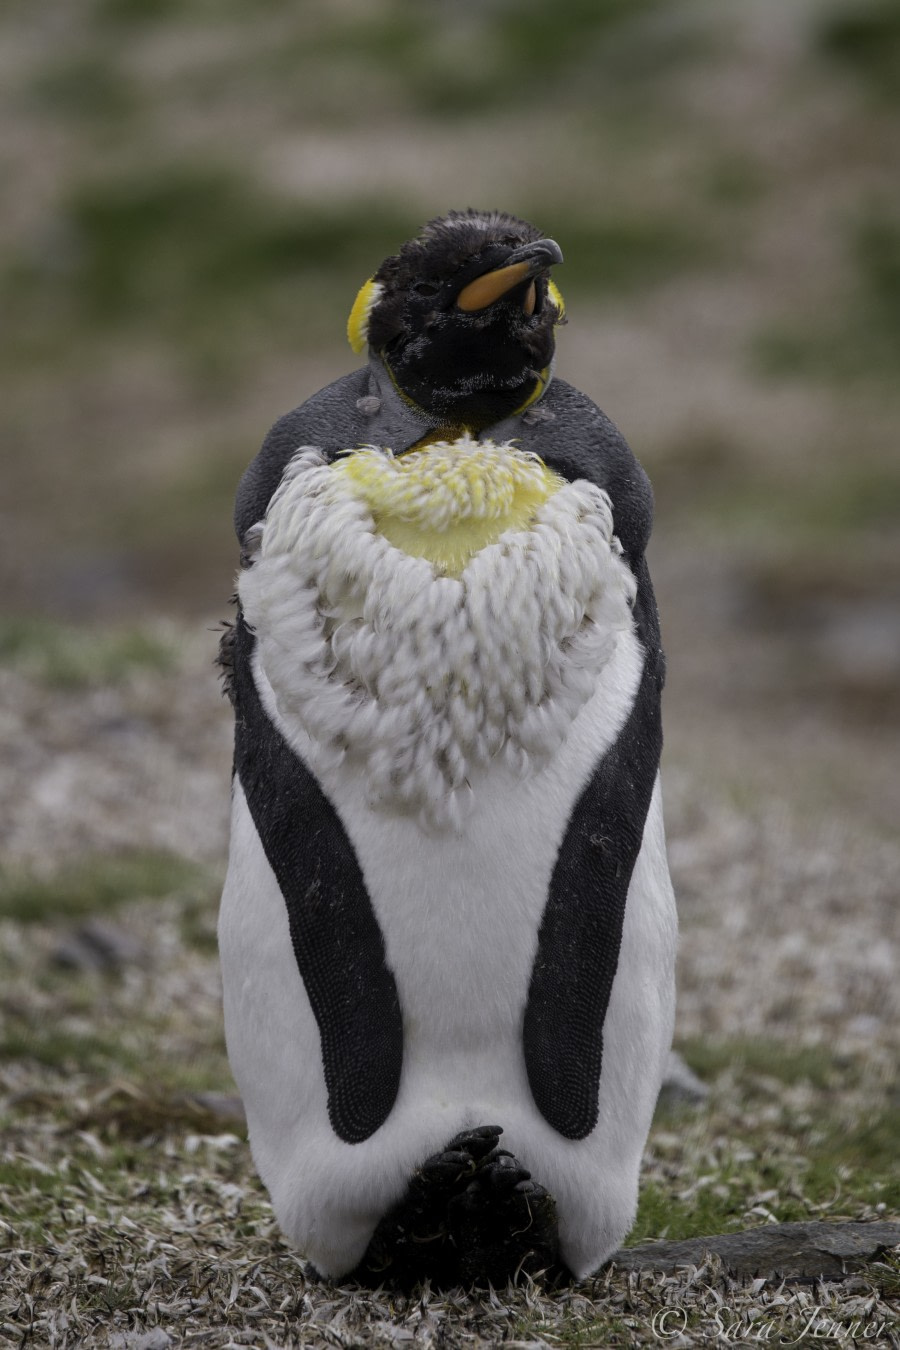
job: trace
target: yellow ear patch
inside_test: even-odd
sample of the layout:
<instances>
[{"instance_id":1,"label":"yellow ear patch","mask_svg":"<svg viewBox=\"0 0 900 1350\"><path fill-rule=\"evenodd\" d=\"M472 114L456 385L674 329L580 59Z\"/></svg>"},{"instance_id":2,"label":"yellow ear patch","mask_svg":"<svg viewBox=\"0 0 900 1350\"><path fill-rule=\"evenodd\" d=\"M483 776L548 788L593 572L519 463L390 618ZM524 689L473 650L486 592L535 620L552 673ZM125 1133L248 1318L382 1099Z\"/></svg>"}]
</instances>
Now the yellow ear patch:
<instances>
[{"instance_id":1,"label":"yellow ear patch","mask_svg":"<svg viewBox=\"0 0 900 1350\"><path fill-rule=\"evenodd\" d=\"M554 282L549 279L548 286L548 295L550 300L554 305L558 311L556 323L561 322L565 316L566 308L563 296Z\"/></svg>"},{"instance_id":2,"label":"yellow ear patch","mask_svg":"<svg viewBox=\"0 0 900 1350\"><path fill-rule=\"evenodd\" d=\"M368 325L372 310L380 298L384 288L382 284L371 277L359 290L348 318L347 331L348 340L354 353L359 354L365 349L368 339Z\"/></svg>"}]
</instances>

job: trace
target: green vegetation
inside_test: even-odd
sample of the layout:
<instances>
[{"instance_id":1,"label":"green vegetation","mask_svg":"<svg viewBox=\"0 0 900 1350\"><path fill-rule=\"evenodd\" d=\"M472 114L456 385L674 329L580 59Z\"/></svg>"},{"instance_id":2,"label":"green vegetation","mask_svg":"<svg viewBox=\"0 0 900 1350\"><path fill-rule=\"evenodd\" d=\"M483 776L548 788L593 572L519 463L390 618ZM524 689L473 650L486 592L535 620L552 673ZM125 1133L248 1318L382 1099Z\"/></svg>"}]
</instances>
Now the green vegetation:
<instances>
[{"instance_id":1,"label":"green vegetation","mask_svg":"<svg viewBox=\"0 0 900 1350\"><path fill-rule=\"evenodd\" d=\"M839 1061L826 1046L799 1046L770 1039L737 1038L724 1041L695 1040L680 1044L679 1048L686 1062L705 1081L714 1081L717 1075L726 1070L737 1072L745 1089L761 1078L774 1079L782 1083L805 1082L820 1090L830 1087L835 1079L846 1076L849 1066Z\"/></svg>"},{"instance_id":2,"label":"green vegetation","mask_svg":"<svg viewBox=\"0 0 900 1350\"><path fill-rule=\"evenodd\" d=\"M708 1119L700 1112L681 1109L660 1112L649 1146L661 1156L662 1172L691 1178L683 1189L665 1181L654 1167L642 1188L638 1216L627 1245L661 1237L676 1240L740 1229L759 1219L753 1208L761 1201L778 1222L809 1221L826 1212L850 1217L859 1205L884 1205L890 1213L900 1207L900 1182L894 1166L900 1114L887 1098L888 1085L872 1081L864 1063L836 1056L826 1046L797 1046L767 1038L688 1042L680 1048L692 1069L715 1086ZM870 1103L864 1109L853 1102L859 1093ZM714 1091L718 1077L725 1079L722 1090Z\"/></svg>"},{"instance_id":3,"label":"green vegetation","mask_svg":"<svg viewBox=\"0 0 900 1350\"><path fill-rule=\"evenodd\" d=\"M155 1308L165 1303L181 1331L261 1328L278 1344L328 1306L360 1319L362 1345L375 1326L403 1319L417 1302L313 1285L281 1237L250 1157L225 1054L212 934L217 890L209 873L166 855L95 860L54 880L0 887L5 949L0 954L0 1176L6 1244L0 1258L0 1306L6 1325L19 1327L25 1307L37 1330L63 1306L88 1343L98 1327L154 1325ZM896 1127L889 1085L865 1058L760 1037L725 1040L696 1039L681 1046L687 1060L711 1085L705 1104L660 1111L651 1131L637 1222L629 1243L665 1236L672 1239L746 1227L768 1219L853 1218L891 1212L900 1202L893 1176ZM716 1304L703 1301L720 1278L712 1269L696 1289L685 1277L643 1276L636 1282L611 1270L568 1291L505 1291L499 1299L427 1297L430 1318L447 1321L450 1347L462 1321L486 1343L539 1338L563 1346L652 1344L652 1313L677 1298L698 1326L710 1326ZM147 953L125 976L62 968L53 954L73 919L111 905ZM796 1329L800 1309L771 1301L779 1326ZM887 1266L871 1273L871 1299L898 1278ZM753 1293L753 1307L775 1299L775 1287ZM744 1295L729 1289L729 1307L745 1309Z\"/></svg>"},{"instance_id":4,"label":"green vegetation","mask_svg":"<svg viewBox=\"0 0 900 1350\"><path fill-rule=\"evenodd\" d=\"M134 87L110 59L96 52L62 56L49 63L38 72L31 86L31 96L46 115L81 119L101 130L110 124L119 125L138 111L139 101Z\"/></svg>"},{"instance_id":5,"label":"green vegetation","mask_svg":"<svg viewBox=\"0 0 900 1350\"><path fill-rule=\"evenodd\" d=\"M875 338L880 339L900 367L900 214L886 205L870 210L854 231L853 248L861 281L862 296L869 322L875 330Z\"/></svg>"},{"instance_id":6,"label":"green vegetation","mask_svg":"<svg viewBox=\"0 0 900 1350\"><path fill-rule=\"evenodd\" d=\"M129 26L150 23L171 18L177 18L182 9L178 0L97 0L96 13L100 23Z\"/></svg>"},{"instance_id":7,"label":"green vegetation","mask_svg":"<svg viewBox=\"0 0 900 1350\"><path fill-rule=\"evenodd\" d=\"M33 1072L47 1071L60 1082L71 1076L92 1084L98 1095L87 1112L83 1104L76 1104L75 1115L66 1115L66 1128L90 1128L108 1137L137 1137L190 1127L194 1130L210 1127L210 1110L191 1095L210 1092L228 1094L234 1091L220 1028L212 1023L200 1027L186 1039L181 1020L185 1013L171 1010L133 1020L126 1026L116 1026L114 983L103 976L74 974L60 969L41 981L43 995L55 998L59 1021L13 1008L6 1009L0 1043L0 1065L14 1063ZM25 1099L26 1112L59 1104L58 1092ZM79 983L91 993L93 1005L88 1015L68 1008L69 999L77 1005ZM172 1034L181 1037L177 1054L173 1051Z\"/></svg>"},{"instance_id":8,"label":"green vegetation","mask_svg":"<svg viewBox=\"0 0 900 1350\"><path fill-rule=\"evenodd\" d=\"M828 475L811 489L806 500L792 507L791 518L804 527L819 531L852 531L885 527L900 518L900 465L885 463L881 465L848 465L845 472Z\"/></svg>"},{"instance_id":9,"label":"green vegetation","mask_svg":"<svg viewBox=\"0 0 900 1350\"><path fill-rule=\"evenodd\" d=\"M766 546L753 571L774 576L775 583L784 571L812 580L818 574L822 588L843 578L843 589L871 590L866 551L848 560L845 552L849 539L876 538L895 528L900 516L900 466L885 458L876 463L849 457L842 463L822 466L821 473L805 476L802 492L779 478L777 468L763 463L750 466L737 489L733 469L716 457L711 444L708 459L701 441L695 454L678 450L652 474L662 509L674 513L688 494L697 519L711 535L740 537L745 544L764 542ZM842 569L834 564L843 557Z\"/></svg>"},{"instance_id":10,"label":"green vegetation","mask_svg":"<svg viewBox=\"0 0 900 1350\"><path fill-rule=\"evenodd\" d=\"M834 1195L836 1179L840 1187L844 1204L866 1198L871 1205L882 1203L890 1214L900 1211L900 1175L897 1168L897 1140L900 1129L900 1107L895 1103L865 1114L864 1118L843 1124L833 1119L826 1120L822 1129L810 1134L808 1166L803 1173L804 1192L814 1198L826 1203Z\"/></svg>"},{"instance_id":11,"label":"green vegetation","mask_svg":"<svg viewBox=\"0 0 900 1350\"><path fill-rule=\"evenodd\" d=\"M775 1140L772 1128L735 1131L732 1153L717 1157L714 1169L703 1174L700 1187L688 1186L686 1196L673 1194L671 1188L652 1179L642 1187L636 1224L626 1243L630 1246L658 1238L677 1240L742 1229L759 1220L752 1207L765 1195L765 1209L778 1222L807 1222L818 1218L823 1208L833 1209L834 1217L853 1215L859 1206L883 1204L893 1214L900 1206L900 1186L894 1173L897 1129L900 1124L897 1111L884 1110L871 1122L841 1125L828 1116L828 1133L784 1121Z\"/></svg>"},{"instance_id":12,"label":"green vegetation","mask_svg":"<svg viewBox=\"0 0 900 1350\"><path fill-rule=\"evenodd\" d=\"M631 1246L658 1239L679 1240L737 1230L744 1226L743 1220L747 1187L741 1184L743 1178L728 1171L684 1201L672 1196L668 1189L655 1182L649 1182L642 1187L637 1218L625 1245Z\"/></svg>"},{"instance_id":13,"label":"green vegetation","mask_svg":"<svg viewBox=\"0 0 900 1350\"><path fill-rule=\"evenodd\" d=\"M263 322L286 325L290 315L302 316L292 340L304 346L320 345L322 331L339 340L355 287L420 224L417 209L387 208L383 203L354 201L349 207L311 208L279 199L229 171L178 160L136 173L80 182L62 204L55 230L64 244L62 261L53 253L22 259L8 270L5 286L10 303L22 311L48 301L50 313L67 304L71 320L90 330L138 330L152 326L191 348L241 346L241 333L255 333ZM583 292L607 293L646 288L710 255L713 243L699 222L647 215L589 214L567 211L565 284ZM539 218L547 212L525 203L519 212Z\"/></svg>"},{"instance_id":14,"label":"green vegetation","mask_svg":"<svg viewBox=\"0 0 900 1350\"><path fill-rule=\"evenodd\" d=\"M745 210L753 206L765 196L768 186L766 170L760 160L745 153L733 153L716 156L706 170L703 186L709 200L714 206L736 211Z\"/></svg>"},{"instance_id":15,"label":"green vegetation","mask_svg":"<svg viewBox=\"0 0 900 1350\"><path fill-rule=\"evenodd\" d=\"M668 217L592 217L569 216L566 231L566 252L565 275L560 274L560 287L572 294L592 293L603 295L645 289L703 260L708 261L715 250L708 233L701 225Z\"/></svg>"},{"instance_id":16,"label":"green vegetation","mask_svg":"<svg viewBox=\"0 0 900 1350\"><path fill-rule=\"evenodd\" d=\"M80 1034L49 1027L39 1022L31 1025L20 1021L0 1037L0 1060L23 1060L61 1071L76 1071L99 1075L114 1070L134 1073L141 1068L141 1056L130 1050L117 1038L90 1033Z\"/></svg>"},{"instance_id":17,"label":"green vegetation","mask_svg":"<svg viewBox=\"0 0 900 1350\"><path fill-rule=\"evenodd\" d=\"M894 0L854 0L826 18L820 34L820 43L825 53L848 68L874 92L894 100L900 100L900 12Z\"/></svg>"},{"instance_id":18,"label":"green vegetation","mask_svg":"<svg viewBox=\"0 0 900 1350\"><path fill-rule=\"evenodd\" d=\"M182 23L187 25L224 19L251 26L267 11L289 11L294 8L290 0L195 0L188 11L179 0L94 0L94 10L98 28L120 29L129 34L139 32L141 28Z\"/></svg>"},{"instance_id":19,"label":"green vegetation","mask_svg":"<svg viewBox=\"0 0 900 1350\"><path fill-rule=\"evenodd\" d=\"M657 1345L653 1316L671 1308L703 1342L715 1331L717 1310L748 1337L768 1320L783 1344L800 1335L810 1316L809 1294L781 1284L735 1284L712 1267L675 1276L623 1276L609 1268L587 1282L548 1294L537 1288L486 1295L382 1295L314 1283L277 1232L263 1187L254 1173L240 1123L220 1116L171 1082L173 1067L160 1055L115 1064L113 1050L72 1044L79 1057L61 1059L40 1088L5 1109L0 1178L11 1255L6 1259L6 1291L28 1290L30 1300L6 1311L8 1326L45 1318L62 1306L87 1339L98 1328L155 1325L160 1306L183 1332L262 1330L278 1345L324 1324L339 1310L342 1328L356 1327L356 1344L379 1346L378 1329L416 1326L424 1310L449 1347L535 1341L573 1348ZM714 1078L710 1103L656 1123L651 1138L639 1216L629 1243L664 1236L676 1239L752 1226L769 1213L781 1220L856 1216L895 1199L888 1185L896 1126L888 1112L874 1111L867 1124L847 1125L844 1111L852 1098L860 1121L874 1103L865 1064L844 1062L820 1047L794 1047L759 1039L692 1043L684 1049L694 1065ZM890 1258L847 1285L817 1285L814 1302L840 1326L852 1320L851 1298L860 1295L869 1326L890 1315L888 1303L900 1286L900 1265ZM761 1100L778 1103L778 1115L761 1120L753 1114ZM209 1062L218 1064L227 1091L227 1074L220 1050L209 1049ZM802 1102L789 1094L802 1083L810 1094ZM804 1118L814 1117L816 1144Z\"/></svg>"},{"instance_id":20,"label":"green vegetation","mask_svg":"<svg viewBox=\"0 0 900 1350\"><path fill-rule=\"evenodd\" d=\"M214 955L218 954L218 944L216 926L216 913L209 903L209 892L203 893L199 888L193 896L185 900L181 915L181 936L186 947L202 952ZM220 887L217 883L213 889L217 899Z\"/></svg>"},{"instance_id":21,"label":"green vegetation","mask_svg":"<svg viewBox=\"0 0 900 1350\"><path fill-rule=\"evenodd\" d=\"M872 204L848 229L846 251L853 273L853 284L848 293L838 297L832 308L837 310L840 319L824 318L817 327L801 327L790 322L769 327L755 339L752 353L758 369L767 375L820 381L836 378L846 381L881 380L900 371L900 216L894 204L883 202Z\"/></svg>"},{"instance_id":22,"label":"green vegetation","mask_svg":"<svg viewBox=\"0 0 900 1350\"><path fill-rule=\"evenodd\" d=\"M0 665L11 666L53 687L75 689L121 682L137 671L165 672L173 666L176 654L170 645L143 627L102 630L89 630L38 617L0 615Z\"/></svg>"},{"instance_id":23,"label":"green vegetation","mask_svg":"<svg viewBox=\"0 0 900 1350\"><path fill-rule=\"evenodd\" d=\"M0 872L0 917L16 919L21 922L38 922L53 918L75 918L102 912L136 899L159 898L176 893L192 899L199 893L208 898L216 889L206 871L176 856L165 852L116 856L82 857L78 862L48 878L13 870Z\"/></svg>"},{"instance_id":24,"label":"green vegetation","mask_svg":"<svg viewBox=\"0 0 900 1350\"><path fill-rule=\"evenodd\" d=\"M351 24L337 22L310 44L314 59L332 61L353 58L383 71L405 94L414 112L434 117L476 117L492 111L532 104L535 99L565 97L574 80L577 89L580 75L589 72L595 88L599 73L602 87L623 79L622 50L615 40L621 30L658 5L659 0L564 0L552 9L534 0L512 6L502 4L485 6L458 17L454 32L410 0L393 0L366 17L354 13ZM634 48L630 73L639 71L641 63Z\"/></svg>"},{"instance_id":25,"label":"green vegetation","mask_svg":"<svg viewBox=\"0 0 900 1350\"><path fill-rule=\"evenodd\" d=\"M226 320L237 325L248 305L258 316L284 305L298 313L306 310L302 284L326 271L344 279L362 277L409 232L409 218L374 204L356 203L352 210L307 209L275 198L230 171L182 160L107 179L91 178L77 183L61 206L56 230L68 243L68 258L61 272L54 259L22 261L8 274L7 286L13 298L33 304L50 287L57 305L66 297L78 322L87 326L157 328L186 340L192 332L209 331Z\"/></svg>"}]
</instances>

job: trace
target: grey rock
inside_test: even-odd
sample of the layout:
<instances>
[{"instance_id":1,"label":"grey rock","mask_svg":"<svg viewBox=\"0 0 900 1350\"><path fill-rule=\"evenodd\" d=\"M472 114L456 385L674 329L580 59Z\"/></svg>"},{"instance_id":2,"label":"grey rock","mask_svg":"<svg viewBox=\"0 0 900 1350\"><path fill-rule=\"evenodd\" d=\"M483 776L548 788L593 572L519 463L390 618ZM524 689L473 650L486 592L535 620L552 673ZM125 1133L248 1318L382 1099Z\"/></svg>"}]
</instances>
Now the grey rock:
<instances>
[{"instance_id":1,"label":"grey rock","mask_svg":"<svg viewBox=\"0 0 900 1350\"><path fill-rule=\"evenodd\" d=\"M897 689L900 678L900 607L888 603L871 602L828 606L815 641L816 653L830 674L837 680L849 683Z\"/></svg>"},{"instance_id":2,"label":"grey rock","mask_svg":"<svg viewBox=\"0 0 900 1350\"><path fill-rule=\"evenodd\" d=\"M709 1088L690 1068L676 1051L670 1051L661 1088L659 1093L658 1104L665 1106L697 1105L706 1100L709 1094Z\"/></svg>"},{"instance_id":3,"label":"grey rock","mask_svg":"<svg viewBox=\"0 0 900 1350\"><path fill-rule=\"evenodd\" d=\"M90 919L79 926L60 942L54 954L55 961L61 965L84 971L107 971L116 970L128 965L145 964L149 955L144 944L125 928L101 919Z\"/></svg>"},{"instance_id":4,"label":"grey rock","mask_svg":"<svg viewBox=\"0 0 900 1350\"><path fill-rule=\"evenodd\" d=\"M705 1236L678 1242L658 1241L618 1251L611 1260L617 1268L625 1270L648 1270L670 1273L687 1267L700 1265L708 1254L719 1257L727 1271L735 1276L798 1279L840 1279L882 1256L887 1251L900 1245L900 1222L833 1222L769 1224L735 1233Z\"/></svg>"},{"instance_id":5,"label":"grey rock","mask_svg":"<svg viewBox=\"0 0 900 1350\"><path fill-rule=\"evenodd\" d=\"M189 1104L194 1105L221 1121L246 1124L246 1115L241 1098L236 1094L229 1094L211 1091L187 1094L185 1099Z\"/></svg>"},{"instance_id":6,"label":"grey rock","mask_svg":"<svg viewBox=\"0 0 900 1350\"><path fill-rule=\"evenodd\" d=\"M172 1337L159 1326L143 1332L116 1333L110 1337L107 1343L111 1350L166 1350L173 1345Z\"/></svg>"}]
</instances>

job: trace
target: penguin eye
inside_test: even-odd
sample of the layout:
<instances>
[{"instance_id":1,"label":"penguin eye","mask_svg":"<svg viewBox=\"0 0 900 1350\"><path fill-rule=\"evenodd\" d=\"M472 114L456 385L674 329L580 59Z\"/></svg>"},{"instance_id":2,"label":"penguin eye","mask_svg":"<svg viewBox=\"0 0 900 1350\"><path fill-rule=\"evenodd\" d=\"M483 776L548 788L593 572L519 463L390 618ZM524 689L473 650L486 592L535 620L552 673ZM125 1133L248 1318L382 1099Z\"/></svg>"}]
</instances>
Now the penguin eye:
<instances>
[{"instance_id":1,"label":"penguin eye","mask_svg":"<svg viewBox=\"0 0 900 1350\"><path fill-rule=\"evenodd\" d=\"M422 297L430 298L438 294L441 289L440 285L434 283L421 281L414 284L412 288L415 293Z\"/></svg>"}]
</instances>

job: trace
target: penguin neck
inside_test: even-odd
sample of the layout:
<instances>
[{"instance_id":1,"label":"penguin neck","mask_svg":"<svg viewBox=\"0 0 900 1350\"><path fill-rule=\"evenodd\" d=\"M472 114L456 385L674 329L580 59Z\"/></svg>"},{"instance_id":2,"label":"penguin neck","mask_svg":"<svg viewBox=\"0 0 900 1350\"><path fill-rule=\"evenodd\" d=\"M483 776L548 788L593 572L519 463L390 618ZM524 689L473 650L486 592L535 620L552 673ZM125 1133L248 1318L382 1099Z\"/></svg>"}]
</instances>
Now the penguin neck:
<instances>
[{"instance_id":1,"label":"penguin neck","mask_svg":"<svg viewBox=\"0 0 900 1350\"><path fill-rule=\"evenodd\" d=\"M520 414L532 407L543 397L553 377L553 359L537 376L512 389L482 392L468 399L459 399L459 409L436 412L428 409L401 385L387 359L382 355L373 354L369 359L379 393L382 397L385 383L418 420L428 425L428 433L411 448L416 448L433 440L452 441L467 434L478 435L502 421Z\"/></svg>"}]
</instances>

